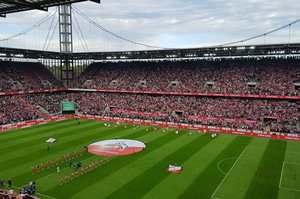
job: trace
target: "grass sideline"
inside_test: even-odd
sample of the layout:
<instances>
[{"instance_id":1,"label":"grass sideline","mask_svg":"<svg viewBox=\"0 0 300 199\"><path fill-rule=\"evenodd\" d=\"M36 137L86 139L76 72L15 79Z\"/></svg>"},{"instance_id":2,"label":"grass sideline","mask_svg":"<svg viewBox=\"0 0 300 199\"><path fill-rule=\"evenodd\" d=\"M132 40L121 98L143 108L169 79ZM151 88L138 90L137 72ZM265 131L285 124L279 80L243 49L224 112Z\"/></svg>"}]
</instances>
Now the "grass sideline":
<instances>
[{"instance_id":1,"label":"grass sideline","mask_svg":"<svg viewBox=\"0 0 300 199\"><path fill-rule=\"evenodd\" d=\"M176 135L173 128L171 133L160 131L165 128L159 128L156 132L148 126L142 126L134 130L131 124L123 124L120 128L103 127L103 121L80 120L80 126L74 118L57 122L51 122L41 125L35 125L29 128L11 130L0 133L0 179L4 179L6 183L8 178L12 178L12 183L15 193L20 188L32 181L36 181L36 195L41 198L119 198L207 198L223 199L248 198L300 198L299 178L300 180L300 142L234 135L220 134L217 138L213 138L209 135L198 134L194 131L189 131L193 133L189 136L186 129L180 134ZM34 175L31 174L31 167L54 160L74 151L78 151L92 142L116 138L131 139L148 143L145 150L134 154L122 156L112 156L109 162L60 186L58 179L74 171L67 162L59 165L61 172L56 173L56 166ZM73 162L81 162L86 165L103 157L84 152L83 156L73 159ZM169 173L165 172L169 164L185 165L181 174ZM51 144L48 152L46 140L51 137L56 138L56 142ZM1 189L8 189L6 186Z\"/></svg>"}]
</instances>

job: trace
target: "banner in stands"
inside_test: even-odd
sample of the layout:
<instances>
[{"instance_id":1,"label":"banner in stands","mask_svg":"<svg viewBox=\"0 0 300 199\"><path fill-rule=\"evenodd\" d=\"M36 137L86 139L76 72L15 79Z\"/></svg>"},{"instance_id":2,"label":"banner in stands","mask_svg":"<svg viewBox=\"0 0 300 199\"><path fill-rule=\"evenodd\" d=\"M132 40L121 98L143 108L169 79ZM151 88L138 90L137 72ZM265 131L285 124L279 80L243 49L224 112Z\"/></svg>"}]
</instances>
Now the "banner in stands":
<instances>
[{"instance_id":1,"label":"banner in stands","mask_svg":"<svg viewBox=\"0 0 300 199\"><path fill-rule=\"evenodd\" d=\"M99 155L109 156L126 155L138 152L144 149L145 149L146 145L143 143L139 141L126 139L117 139L113 140L106 140L90 144L88 147L88 152Z\"/></svg>"},{"instance_id":2,"label":"banner in stands","mask_svg":"<svg viewBox=\"0 0 300 199\"><path fill-rule=\"evenodd\" d=\"M186 115L186 117L194 119L200 119L215 120L230 121L234 122L238 122L253 123L259 123L259 121L253 120L249 120L237 119L221 118L212 117L196 116Z\"/></svg>"},{"instance_id":3,"label":"banner in stands","mask_svg":"<svg viewBox=\"0 0 300 199\"><path fill-rule=\"evenodd\" d=\"M139 114L144 115L142 114L149 115L157 115L166 116L169 114L163 113L157 113L153 112L155 113L149 112L143 112L135 111L121 110L112 110L115 112L121 112L133 114Z\"/></svg>"},{"instance_id":4,"label":"banner in stands","mask_svg":"<svg viewBox=\"0 0 300 199\"><path fill-rule=\"evenodd\" d=\"M253 98L259 98L280 99L287 99L300 100L300 96L286 96L266 95L251 95L231 94L226 94L206 93L198 93L178 92L174 92L144 91L138 91L118 90L112 90L94 89L90 89L70 88L62 88L58 89L50 89L42 90L22 91L4 92L0 92L0 96L3 95L16 95L20 94L37 93L56 92L67 91L71 91L92 92L102 92L121 93L125 93L146 94L151 94L172 95L176 95L197 96L204 96L223 97L232 97Z\"/></svg>"},{"instance_id":5,"label":"banner in stands","mask_svg":"<svg viewBox=\"0 0 300 199\"><path fill-rule=\"evenodd\" d=\"M64 91L68 91L68 88L61 88L59 89L54 89L38 90L25 91L21 91L5 92L0 92L0 96L3 95L15 95L22 94L37 93L45 93L49 92Z\"/></svg>"}]
</instances>

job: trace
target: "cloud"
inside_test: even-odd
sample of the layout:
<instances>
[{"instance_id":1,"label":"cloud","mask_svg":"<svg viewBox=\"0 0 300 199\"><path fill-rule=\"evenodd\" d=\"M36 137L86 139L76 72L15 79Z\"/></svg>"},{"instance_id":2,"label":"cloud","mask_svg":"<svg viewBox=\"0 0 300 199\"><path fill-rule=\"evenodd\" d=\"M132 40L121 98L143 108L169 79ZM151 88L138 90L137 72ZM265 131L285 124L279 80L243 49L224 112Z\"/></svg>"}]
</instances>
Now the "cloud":
<instances>
[{"instance_id":1,"label":"cloud","mask_svg":"<svg viewBox=\"0 0 300 199\"><path fill-rule=\"evenodd\" d=\"M142 0L133 0L129 1L121 0L103 0L100 5L90 2L78 3L73 5L94 21L112 32L120 36L133 41L155 46L171 47L197 47L215 45L241 40L264 33L289 23L298 19L300 6L296 0L288 0L282 1L266 0L262 1L252 0L239 1L241 0L209 0L205 1L193 0ZM84 51L82 44L84 42L79 40L81 32L87 45L90 46L90 51L128 50L148 49L147 47L137 46L130 42L127 42L110 35L89 23L79 15L75 13L77 21L73 20L78 32L73 31L74 47L74 51ZM22 13L10 14L4 19L0 19L1 34L10 35L21 31L31 26L49 13L38 11L30 11ZM255 40L243 43L244 44L300 42L300 22L288 28ZM44 43L50 26L50 20L37 30L27 36L26 46L37 47L37 40L42 40L38 43ZM57 33L53 39L53 49L58 41Z\"/></svg>"}]
</instances>

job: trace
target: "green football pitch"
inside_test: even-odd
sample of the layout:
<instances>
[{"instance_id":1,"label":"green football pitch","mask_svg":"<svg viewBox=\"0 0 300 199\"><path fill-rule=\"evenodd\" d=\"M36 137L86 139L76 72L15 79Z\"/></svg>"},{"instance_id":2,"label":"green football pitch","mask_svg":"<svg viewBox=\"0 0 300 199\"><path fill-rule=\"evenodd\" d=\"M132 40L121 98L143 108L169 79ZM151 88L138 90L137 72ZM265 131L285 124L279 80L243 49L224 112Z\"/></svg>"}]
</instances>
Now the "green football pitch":
<instances>
[{"instance_id":1,"label":"green football pitch","mask_svg":"<svg viewBox=\"0 0 300 199\"><path fill-rule=\"evenodd\" d=\"M41 198L145 198L184 198L188 199L193 198L237 199L241 198L258 199L272 199L276 198L285 199L300 198L300 142L255 137L220 134L216 139L208 135L197 134L194 130L190 136L186 130L176 136L174 128L170 133L161 131L163 127L155 131L147 125L134 129L131 124L123 124L121 128L104 127L102 121L80 120L80 126L74 118L62 121L48 123L25 128L0 132L0 178L6 180L11 177L13 187L15 192L31 181L36 181L36 195ZM113 139L117 138L136 140L147 143L146 149L131 155L119 156L111 156L110 161L60 186L59 179L75 171L69 167L69 162L61 163L59 165L61 171L58 173L55 166L32 176L31 168L55 159L81 149L95 141ZM89 153L84 150L83 156L73 159L72 162L82 162L83 167L103 157ZM185 165L181 174L165 172L169 164ZM50 144L50 151L47 150L48 143L44 142L50 137L58 140ZM5 186L0 189L10 189Z\"/></svg>"}]
</instances>

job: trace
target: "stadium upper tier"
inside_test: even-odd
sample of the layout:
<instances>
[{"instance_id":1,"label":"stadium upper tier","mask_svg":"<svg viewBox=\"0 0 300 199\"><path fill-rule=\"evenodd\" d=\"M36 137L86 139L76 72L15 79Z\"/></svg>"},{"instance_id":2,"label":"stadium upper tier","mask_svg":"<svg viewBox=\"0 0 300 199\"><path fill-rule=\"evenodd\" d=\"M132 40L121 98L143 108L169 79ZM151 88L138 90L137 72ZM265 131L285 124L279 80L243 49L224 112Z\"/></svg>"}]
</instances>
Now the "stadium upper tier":
<instances>
[{"instance_id":1,"label":"stadium upper tier","mask_svg":"<svg viewBox=\"0 0 300 199\"><path fill-rule=\"evenodd\" d=\"M104 63L95 63L89 66L75 81L71 83L71 87L76 88L88 88L109 89L142 91L169 91L182 92L205 93L232 94L276 95L285 96L299 96L300 74L300 59L268 59L258 60L252 59L246 60L240 59L236 60L211 61L202 60L192 61L184 61L134 62ZM56 79L43 65L35 63L0 62L0 91L17 91L37 89L61 88L65 87L62 82Z\"/></svg>"},{"instance_id":2,"label":"stadium upper tier","mask_svg":"<svg viewBox=\"0 0 300 199\"><path fill-rule=\"evenodd\" d=\"M44 65L37 63L30 63L14 62L0 61L0 92L7 91L18 91L38 89L62 88L65 87L61 81L57 80L55 76L49 71L47 69Z\"/></svg>"},{"instance_id":3,"label":"stadium upper tier","mask_svg":"<svg viewBox=\"0 0 300 199\"><path fill-rule=\"evenodd\" d=\"M249 60L233 60L211 61L202 60L194 61L177 61L172 62L168 61L152 62L101 63L96 63L89 66L71 86L77 88L94 88L107 89L128 90L159 91L171 91L182 92L205 93L240 94L275 95L290 96L298 96L299 92L295 83L300 83L300 60L295 59L259 60L251 59Z\"/></svg>"}]
</instances>

